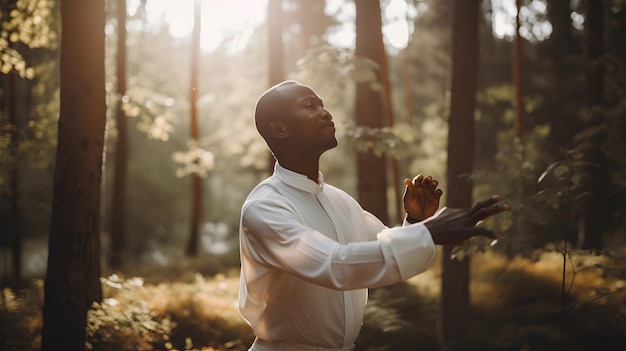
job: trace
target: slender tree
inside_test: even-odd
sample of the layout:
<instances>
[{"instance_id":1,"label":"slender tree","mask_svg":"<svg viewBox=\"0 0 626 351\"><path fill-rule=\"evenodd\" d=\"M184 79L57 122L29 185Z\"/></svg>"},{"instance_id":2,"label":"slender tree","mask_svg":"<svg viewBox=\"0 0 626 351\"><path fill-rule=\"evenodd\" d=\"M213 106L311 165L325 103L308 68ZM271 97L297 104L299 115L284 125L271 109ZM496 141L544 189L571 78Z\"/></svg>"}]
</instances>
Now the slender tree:
<instances>
[{"instance_id":1,"label":"slender tree","mask_svg":"<svg viewBox=\"0 0 626 351\"><path fill-rule=\"evenodd\" d=\"M472 206L472 185L469 175L473 172L474 149L474 112L476 100L478 61L478 18L479 0L455 0L453 16L451 83L449 126L447 172L447 182L448 186L446 202L451 207L465 208ZM444 350L456 350L463 349L462 343L468 322L469 310L469 257L462 260L451 259L453 245L447 245L443 247L442 268L441 323L441 338Z\"/></svg>"},{"instance_id":2,"label":"slender tree","mask_svg":"<svg viewBox=\"0 0 626 351\"><path fill-rule=\"evenodd\" d=\"M49 247L43 312L42 351L71 350L85 350L87 312L92 302L101 300L99 223L100 219L100 194L102 175L105 122L106 118L104 73L104 30L105 22L104 1L61 0L61 19L63 34L60 57L61 67L61 101L55 169Z\"/></svg>"},{"instance_id":3,"label":"slender tree","mask_svg":"<svg viewBox=\"0 0 626 351\"><path fill-rule=\"evenodd\" d=\"M284 46L282 37L283 25L283 17L282 0L268 0L268 19L267 23L268 27L269 63L269 87L279 83L285 79L284 65ZM275 160L271 152L268 155L268 171L271 175L273 171Z\"/></svg>"},{"instance_id":4,"label":"slender tree","mask_svg":"<svg viewBox=\"0 0 626 351\"><path fill-rule=\"evenodd\" d=\"M19 165L18 155L20 139L16 105L17 101L17 89L16 85L17 77L15 70L12 70L6 74L4 82L3 100L4 106L3 112L6 116L9 136L8 154L10 155L10 160L9 164L7 198L9 199L10 215L8 219L8 241L11 247L12 284L16 289L20 284L22 273L22 242L20 224L19 197ZM2 2L2 13L8 17L11 11L15 9L17 0L10 0ZM10 52L15 50L16 43L10 41L6 50Z\"/></svg>"},{"instance_id":5,"label":"slender tree","mask_svg":"<svg viewBox=\"0 0 626 351\"><path fill-rule=\"evenodd\" d=\"M603 130L604 118L604 72L602 58L604 51L604 39L603 0L588 0L586 4L586 19L585 24L587 67L587 76L586 99L588 116L588 121L585 125L588 145L585 160L595 165L591 171L592 180L591 185L591 194L584 209L584 214L581 218L583 225L579 226L578 246L587 249L602 249L603 232L610 220L610 214L601 203L606 200L609 190L607 186L610 182L610 178L606 169L607 160L602 151L602 142L606 135Z\"/></svg>"},{"instance_id":6,"label":"slender tree","mask_svg":"<svg viewBox=\"0 0 626 351\"><path fill-rule=\"evenodd\" d=\"M313 13L313 7L314 3L309 0L298 0L298 18L301 30L300 29L301 54L299 55L303 56L308 50L312 44L311 40L312 40L314 36L313 31L313 16L310 14Z\"/></svg>"},{"instance_id":7,"label":"slender tree","mask_svg":"<svg viewBox=\"0 0 626 351\"><path fill-rule=\"evenodd\" d=\"M282 0L269 0L268 5L268 28L269 60L269 84L272 86L279 83L285 79L284 64L284 47L282 38L283 26L283 17Z\"/></svg>"},{"instance_id":8,"label":"slender tree","mask_svg":"<svg viewBox=\"0 0 626 351\"><path fill-rule=\"evenodd\" d=\"M513 71L514 73L515 97L516 123L516 136L521 142L524 137L524 124L523 103L522 62L522 39L520 29L521 0L516 0L516 6L517 10L516 19L516 32L513 59L514 67Z\"/></svg>"},{"instance_id":9,"label":"slender tree","mask_svg":"<svg viewBox=\"0 0 626 351\"><path fill-rule=\"evenodd\" d=\"M370 59L379 64L377 80L381 82L382 90L374 90L369 82L358 82L356 89L356 101L355 112L357 125L372 128L382 128L390 117L390 102L387 95L389 86L388 79L386 57L382 35L382 24L380 2L376 0L355 1L356 9L356 47L355 52L356 56ZM363 207L374 214L385 223L389 222L387 194L387 173L386 169L387 159L384 155L379 156L370 151L358 152L357 159L358 186L358 198Z\"/></svg>"},{"instance_id":10,"label":"slender tree","mask_svg":"<svg viewBox=\"0 0 626 351\"><path fill-rule=\"evenodd\" d=\"M578 66L580 50L577 38L573 36L573 31L570 1L549 1L547 14L552 27L552 32L549 38L539 45L544 61L549 63L545 74L549 77L547 86L548 90L543 93L546 101L541 108L546 109L538 114L539 119L544 116L548 121L539 121L539 123L548 123L552 126L545 142L546 149L545 154L552 157L546 162L551 162L556 157L561 157L560 149L572 146L573 136L580 126L576 118L577 113L583 108L582 101L584 101L581 91L582 87L578 82L583 80L576 73L582 68Z\"/></svg>"},{"instance_id":11,"label":"slender tree","mask_svg":"<svg viewBox=\"0 0 626 351\"><path fill-rule=\"evenodd\" d=\"M126 226L126 194L128 154L128 141L127 118L123 109L123 98L126 93L127 80L126 73L126 20L127 16L126 5L126 0L118 0L117 9L117 31L118 35L117 50L117 92L118 98L116 112L116 119L117 137L115 149L115 159L111 214L111 243L109 259L109 263L112 268L119 269L123 262L123 253L125 248Z\"/></svg>"},{"instance_id":12,"label":"slender tree","mask_svg":"<svg viewBox=\"0 0 626 351\"><path fill-rule=\"evenodd\" d=\"M413 30L413 24L407 13L407 15L405 19L407 23L407 42L402 54L402 58L401 65L403 73L402 78L403 93L402 108L403 120L409 127L412 123L413 105L413 101L412 97L413 93L412 86L413 85L412 74L411 46Z\"/></svg>"},{"instance_id":13,"label":"slender tree","mask_svg":"<svg viewBox=\"0 0 626 351\"><path fill-rule=\"evenodd\" d=\"M192 34L191 72L190 101L191 108L190 111L190 127L191 140L197 144L200 136L198 112L197 110L198 90L200 47L201 21L201 0L195 0L194 15L194 24ZM196 173L191 174L192 182L192 201L191 216L190 235L186 251L188 257L197 255L198 249L200 227L202 218L203 202L203 194L202 177ZM199 163L199 160L194 161Z\"/></svg>"}]
</instances>

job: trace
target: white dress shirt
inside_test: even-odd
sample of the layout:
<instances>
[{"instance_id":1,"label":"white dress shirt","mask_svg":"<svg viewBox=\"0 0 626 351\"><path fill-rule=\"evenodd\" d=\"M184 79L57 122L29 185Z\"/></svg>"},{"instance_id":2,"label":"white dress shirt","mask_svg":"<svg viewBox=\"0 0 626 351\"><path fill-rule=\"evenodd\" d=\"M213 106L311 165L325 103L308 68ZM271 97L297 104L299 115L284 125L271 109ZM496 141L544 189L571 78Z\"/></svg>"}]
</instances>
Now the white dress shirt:
<instances>
[{"instance_id":1,"label":"white dress shirt","mask_svg":"<svg viewBox=\"0 0 626 351\"><path fill-rule=\"evenodd\" d=\"M435 246L428 230L422 223L389 228L373 215L363 210L356 200L343 191L326 183L321 172L317 183L298 173L289 170L276 163L273 175L254 188L242 207L240 231L241 277L239 297L239 310L244 319L251 325L257 338L270 341L286 341L328 348L346 348L354 343L360 331L367 297L367 288L379 287L402 281L422 272L427 268L435 254Z\"/></svg>"}]
</instances>

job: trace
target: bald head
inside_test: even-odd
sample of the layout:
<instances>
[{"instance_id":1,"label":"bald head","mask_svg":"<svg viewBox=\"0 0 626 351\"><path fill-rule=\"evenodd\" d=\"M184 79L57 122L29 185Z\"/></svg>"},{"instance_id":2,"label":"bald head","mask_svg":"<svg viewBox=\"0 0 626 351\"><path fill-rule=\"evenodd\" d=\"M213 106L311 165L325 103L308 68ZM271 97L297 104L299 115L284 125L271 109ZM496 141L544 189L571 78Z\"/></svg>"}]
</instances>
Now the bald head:
<instances>
[{"instance_id":1,"label":"bald head","mask_svg":"<svg viewBox=\"0 0 626 351\"><path fill-rule=\"evenodd\" d=\"M262 94L258 100L255 109L255 123L258 131L277 158L284 160L289 157L300 158L310 158L317 161L322 153L336 146L335 130L331 114L325 108L322 100L312 88L299 82L290 80L275 85Z\"/></svg>"},{"instance_id":2,"label":"bald head","mask_svg":"<svg viewBox=\"0 0 626 351\"><path fill-rule=\"evenodd\" d=\"M269 126L271 122L280 122L284 121L284 109L283 105L289 97L287 93L288 93L289 88L303 85L296 81L290 80L275 85L270 88L261 95L257 101L255 109L255 124L258 131L263 138L269 143L270 130Z\"/></svg>"}]
</instances>

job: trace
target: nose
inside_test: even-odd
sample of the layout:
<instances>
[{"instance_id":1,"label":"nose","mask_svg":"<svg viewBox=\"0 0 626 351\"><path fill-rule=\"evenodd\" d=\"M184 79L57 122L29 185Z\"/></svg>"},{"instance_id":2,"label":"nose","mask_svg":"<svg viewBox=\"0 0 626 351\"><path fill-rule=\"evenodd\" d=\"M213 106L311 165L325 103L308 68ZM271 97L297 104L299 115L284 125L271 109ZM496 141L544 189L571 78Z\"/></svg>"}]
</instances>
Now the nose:
<instances>
[{"instance_id":1,"label":"nose","mask_svg":"<svg viewBox=\"0 0 626 351\"><path fill-rule=\"evenodd\" d=\"M322 118L326 120L332 120L332 115L328 110L324 108L323 112L322 113Z\"/></svg>"}]
</instances>

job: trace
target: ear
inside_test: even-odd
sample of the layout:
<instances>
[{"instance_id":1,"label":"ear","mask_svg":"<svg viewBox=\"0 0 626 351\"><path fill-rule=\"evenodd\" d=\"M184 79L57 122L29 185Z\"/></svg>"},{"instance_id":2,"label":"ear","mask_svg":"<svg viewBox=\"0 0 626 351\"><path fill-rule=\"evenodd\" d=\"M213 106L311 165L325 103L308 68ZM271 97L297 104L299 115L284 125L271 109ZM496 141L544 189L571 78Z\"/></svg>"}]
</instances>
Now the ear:
<instances>
[{"instance_id":1,"label":"ear","mask_svg":"<svg viewBox=\"0 0 626 351\"><path fill-rule=\"evenodd\" d=\"M277 139L283 139L287 138L288 134L287 126L283 123L279 122L272 122L269 124L269 128L271 136Z\"/></svg>"}]
</instances>

